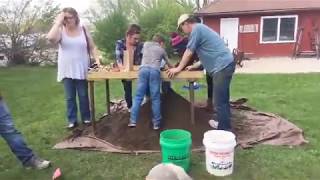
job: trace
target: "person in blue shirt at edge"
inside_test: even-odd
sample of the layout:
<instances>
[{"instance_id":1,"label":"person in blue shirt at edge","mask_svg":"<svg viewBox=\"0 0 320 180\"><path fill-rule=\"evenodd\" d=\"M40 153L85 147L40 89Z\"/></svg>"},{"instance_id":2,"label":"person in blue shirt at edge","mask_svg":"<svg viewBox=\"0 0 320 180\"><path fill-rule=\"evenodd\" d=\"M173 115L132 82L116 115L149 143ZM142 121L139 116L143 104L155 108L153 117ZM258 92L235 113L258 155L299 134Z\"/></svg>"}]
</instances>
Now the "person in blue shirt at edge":
<instances>
[{"instance_id":1,"label":"person in blue shirt at edge","mask_svg":"<svg viewBox=\"0 0 320 180\"><path fill-rule=\"evenodd\" d=\"M217 113L217 121L213 120L209 121L210 126L217 129L231 131L231 123L230 116L231 116L229 100L230 100L230 85L235 69L235 63L233 59L233 56L229 49L226 47L224 42L217 33L207 26L203 24L197 22L195 18L188 14L184 14L179 17L177 25L180 30L181 28L183 32L189 34L189 39L186 51L185 51L181 60L178 67L172 68L167 71L169 77L172 78L177 74L183 70L187 64L194 53L197 53L202 64L208 74L212 77L213 89L213 96L215 109Z\"/></svg>"},{"instance_id":2,"label":"person in blue shirt at edge","mask_svg":"<svg viewBox=\"0 0 320 180\"><path fill-rule=\"evenodd\" d=\"M22 134L16 129L14 124L13 119L8 107L5 102L4 99L1 94L1 89L0 91L0 136L2 136L10 148L13 153L26 169L45 169L49 167L51 163L50 161L42 159L33 152L33 150L29 148L24 139Z\"/></svg>"}]
</instances>

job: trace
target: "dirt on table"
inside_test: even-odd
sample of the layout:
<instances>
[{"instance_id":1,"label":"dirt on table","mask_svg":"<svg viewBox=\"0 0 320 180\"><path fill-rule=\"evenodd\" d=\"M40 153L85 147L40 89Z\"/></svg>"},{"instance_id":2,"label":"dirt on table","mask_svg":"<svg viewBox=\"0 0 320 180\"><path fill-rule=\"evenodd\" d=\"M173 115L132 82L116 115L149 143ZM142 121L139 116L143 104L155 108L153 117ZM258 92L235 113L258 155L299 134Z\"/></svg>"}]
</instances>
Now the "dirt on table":
<instances>
[{"instance_id":1,"label":"dirt on table","mask_svg":"<svg viewBox=\"0 0 320 180\"><path fill-rule=\"evenodd\" d=\"M160 150L159 140L161 131L167 129L185 129L192 133L192 148L195 149L203 148L202 139L205 131L212 130L207 121L211 119L216 119L216 114L213 110L205 107L206 103L201 102L195 104L195 124L191 124L190 107L190 102L175 92L171 92L161 97L162 121L162 128L157 131L152 129L152 120L151 102L147 102L141 106L140 113L136 128L130 128L127 126L129 121L130 115L123 100L113 104L111 108L111 114L100 119L96 125L96 133L94 138L91 126L82 126L74 130L72 135L66 138L63 142L59 143L54 147L57 149L71 148L82 149L89 149L106 151L111 152L122 152L127 151L131 152ZM295 146L307 143L303 136L303 131L299 128L285 119L273 114L258 111L246 105L247 98L242 98L230 103L231 107L233 132L237 135L237 144L244 148L251 147L258 144L282 145Z\"/></svg>"}]
</instances>

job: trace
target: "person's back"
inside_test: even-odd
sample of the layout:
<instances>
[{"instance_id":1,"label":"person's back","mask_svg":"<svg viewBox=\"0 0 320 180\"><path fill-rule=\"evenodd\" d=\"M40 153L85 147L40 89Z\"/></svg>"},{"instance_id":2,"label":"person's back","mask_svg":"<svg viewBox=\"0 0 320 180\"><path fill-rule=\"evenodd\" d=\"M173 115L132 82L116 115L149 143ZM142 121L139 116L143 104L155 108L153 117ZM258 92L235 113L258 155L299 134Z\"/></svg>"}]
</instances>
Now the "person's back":
<instances>
[{"instance_id":1,"label":"person's back","mask_svg":"<svg viewBox=\"0 0 320 180\"><path fill-rule=\"evenodd\" d=\"M154 41L149 41L151 42L145 42L143 48L143 55L142 60L141 67L145 67L145 66L154 68L160 70L161 62L163 58L166 62L168 58L166 53L164 49L161 47L159 43Z\"/></svg>"},{"instance_id":2,"label":"person's back","mask_svg":"<svg viewBox=\"0 0 320 180\"><path fill-rule=\"evenodd\" d=\"M220 71L230 64L233 60L233 57L230 51L225 45L224 41L220 38L219 34L214 31L207 26L203 24L197 23L191 33L189 41L187 48L195 51L199 57L201 62L205 68L207 72L211 73L215 73Z\"/></svg>"},{"instance_id":3,"label":"person's back","mask_svg":"<svg viewBox=\"0 0 320 180\"><path fill-rule=\"evenodd\" d=\"M152 116L153 128L155 130L159 130L161 122L160 97L160 86L161 80L160 73L160 69L162 58L168 63L168 58L166 53L163 47L164 43L164 39L159 35L155 35L152 42L146 42L144 43L142 63L139 71L137 87L135 99L131 110L130 121L128 125L130 127L136 127L136 122L137 124L141 104L144 97L149 89L152 104L152 108L153 118Z\"/></svg>"}]
</instances>

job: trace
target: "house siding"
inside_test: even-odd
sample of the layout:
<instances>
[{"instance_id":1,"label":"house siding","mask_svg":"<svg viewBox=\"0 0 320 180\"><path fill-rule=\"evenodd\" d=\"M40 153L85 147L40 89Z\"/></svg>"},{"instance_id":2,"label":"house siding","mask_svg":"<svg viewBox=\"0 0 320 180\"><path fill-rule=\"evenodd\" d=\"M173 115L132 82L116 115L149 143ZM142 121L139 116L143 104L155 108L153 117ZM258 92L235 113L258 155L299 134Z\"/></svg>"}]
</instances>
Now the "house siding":
<instances>
[{"instance_id":1,"label":"house siding","mask_svg":"<svg viewBox=\"0 0 320 180\"><path fill-rule=\"evenodd\" d=\"M239 32L238 41L238 48L243 51L250 56L257 57L283 56L291 56L293 52L295 42L287 43L272 43L264 44L260 43L260 36L261 16L273 16L294 15L298 15L298 27L304 27L301 44L301 51L308 51L312 50L311 41L310 42L313 32L313 27L317 27L320 28L320 11L300 11L298 12L274 13L263 14L231 16L209 16L203 17L203 22L217 32L220 33L220 18L232 18L236 17L239 18L239 26L250 24L258 24L258 32L244 33Z\"/></svg>"}]
</instances>

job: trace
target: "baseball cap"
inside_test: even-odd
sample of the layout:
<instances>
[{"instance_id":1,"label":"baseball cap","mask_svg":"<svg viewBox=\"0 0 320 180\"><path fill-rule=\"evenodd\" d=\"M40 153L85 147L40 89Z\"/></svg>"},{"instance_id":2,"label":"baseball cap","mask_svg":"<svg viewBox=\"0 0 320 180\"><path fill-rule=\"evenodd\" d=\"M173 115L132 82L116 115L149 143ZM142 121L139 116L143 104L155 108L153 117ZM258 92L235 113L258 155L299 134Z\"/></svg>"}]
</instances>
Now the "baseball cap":
<instances>
[{"instance_id":1,"label":"baseball cap","mask_svg":"<svg viewBox=\"0 0 320 180\"><path fill-rule=\"evenodd\" d=\"M177 24L177 29L179 29L182 23L184 23L188 18L189 20L190 16L189 14L182 14L179 18Z\"/></svg>"}]
</instances>

